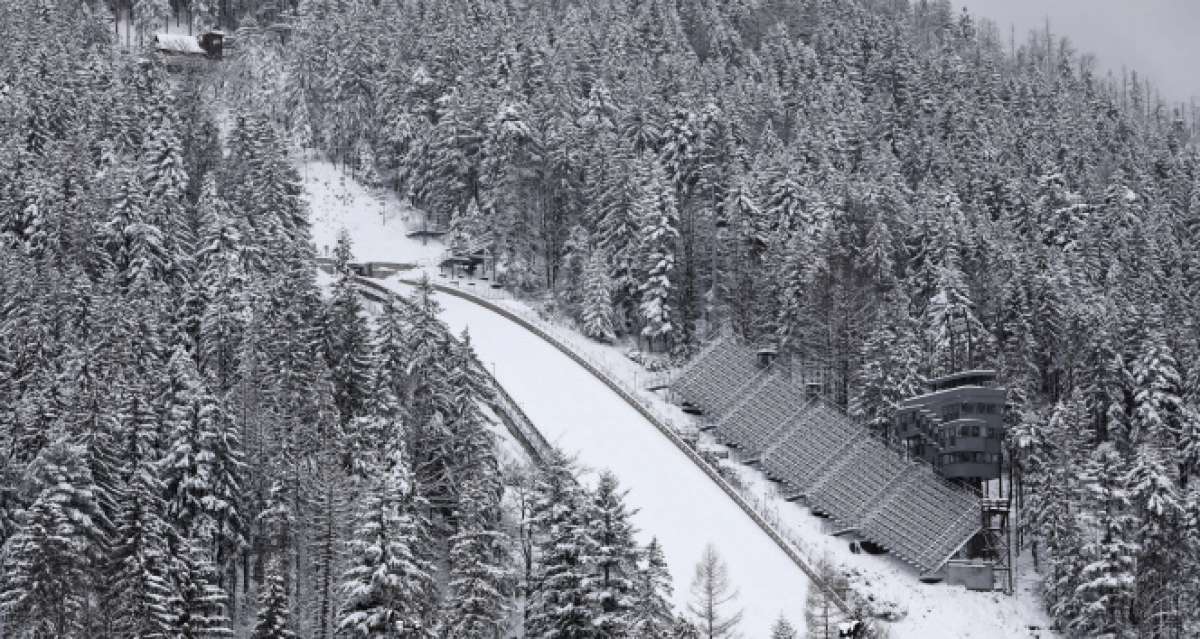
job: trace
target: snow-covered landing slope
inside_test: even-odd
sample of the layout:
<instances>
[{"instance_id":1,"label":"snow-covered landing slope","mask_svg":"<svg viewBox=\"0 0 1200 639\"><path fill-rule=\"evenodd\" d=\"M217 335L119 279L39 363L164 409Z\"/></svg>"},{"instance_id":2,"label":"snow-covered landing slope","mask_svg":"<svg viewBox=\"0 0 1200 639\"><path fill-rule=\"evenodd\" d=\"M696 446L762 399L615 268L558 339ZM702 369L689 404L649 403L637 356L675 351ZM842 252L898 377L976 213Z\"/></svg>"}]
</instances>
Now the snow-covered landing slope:
<instances>
[{"instance_id":1,"label":"snow-covered landing slope","mask_svg":"<svg viewBox=\"0 0 1200 639\"><path fill-rule=\"evenodd\" d=\"M675 602L682 612L689 598L689 587L695 564L706 544L712 543L728 563L731 579L741 592L738 603L744 610L743 634L747 637L767 637L771 623L783 612L797 627L803 625L803 608L809 582L804 574L710 479L635 410L573 360L522 327L476 304L447 295L437 296L444 309L442 318L456 332L469 328L474 346L484 364L495 367L495 376L549 440L565 452L576 456L585 469L611 469L629 491L629 503L640 510L634 518L643 543L655 534L663 544L675 585Z\"/></svg>"}]
</instances>

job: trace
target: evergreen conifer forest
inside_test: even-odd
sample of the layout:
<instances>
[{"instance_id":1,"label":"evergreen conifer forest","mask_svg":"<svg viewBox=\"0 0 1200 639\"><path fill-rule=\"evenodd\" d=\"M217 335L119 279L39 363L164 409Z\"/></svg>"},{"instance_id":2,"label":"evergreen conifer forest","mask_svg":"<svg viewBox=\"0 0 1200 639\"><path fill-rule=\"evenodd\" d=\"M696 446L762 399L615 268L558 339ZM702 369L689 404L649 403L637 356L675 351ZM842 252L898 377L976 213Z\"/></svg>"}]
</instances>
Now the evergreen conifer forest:
<instances>
[{"instance_id":1,"label":"evergreen conifer forest","mask_svg":"<svg viewBox=\"0 0 1200 639\"><path fill-rule=\"evenodd\" d=\"M620 478L602 470L592 482L566 453L523 467L500 454L493 381L465 335L443 325L430 285L368 310L355 285L351 240L342 237L321 275L296 154L306 148L338 163L365 185L397 193L451 238L490 238L498 286L550 304L596 342L630 341L678 365L724 332L821 366L839 408L886 439L899 401L922 392L924 380L962 370L995 369L1007 391L1005 452L1020 483L1018 538L1040 576L1042 601L1060 637L1168 638L1200 636L1200 158L1195 111L1163 102L1136 73L1112 75L1049 30L1016 39L940 0L0 0L0 344L0 638L733 637L738 611L705 615L672 605L671 579L660 542L639 543ZM225 31L225 57L198 72L172 70L155 51L152 34L180 21ZM803 610L771 622L778 637L805 636ZM712 574L731 548L703 557Z\"/></svg>"}]
</instances>

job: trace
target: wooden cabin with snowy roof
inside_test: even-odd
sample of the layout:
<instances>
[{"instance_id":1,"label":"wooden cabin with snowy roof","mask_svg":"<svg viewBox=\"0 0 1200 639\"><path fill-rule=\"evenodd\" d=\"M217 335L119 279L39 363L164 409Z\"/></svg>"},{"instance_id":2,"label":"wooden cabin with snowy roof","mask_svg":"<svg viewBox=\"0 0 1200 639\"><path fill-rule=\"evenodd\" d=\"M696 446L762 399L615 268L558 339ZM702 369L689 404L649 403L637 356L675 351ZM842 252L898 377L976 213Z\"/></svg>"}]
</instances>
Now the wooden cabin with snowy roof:
<instances>
[{"instance_id":1,"label":"wooden cabin with snowy roof","mask_svg":"<svg viewBox=\"0 0 1200 639\"><path fill-rule=\"evenodd\" d=\"M154 36L153 44L157 52L162 55L168 66L178 66L199 65L217 61L223 59L224 35L221 31L209 31L198 35L159 33Z\"/></svg>"}]
</instances>

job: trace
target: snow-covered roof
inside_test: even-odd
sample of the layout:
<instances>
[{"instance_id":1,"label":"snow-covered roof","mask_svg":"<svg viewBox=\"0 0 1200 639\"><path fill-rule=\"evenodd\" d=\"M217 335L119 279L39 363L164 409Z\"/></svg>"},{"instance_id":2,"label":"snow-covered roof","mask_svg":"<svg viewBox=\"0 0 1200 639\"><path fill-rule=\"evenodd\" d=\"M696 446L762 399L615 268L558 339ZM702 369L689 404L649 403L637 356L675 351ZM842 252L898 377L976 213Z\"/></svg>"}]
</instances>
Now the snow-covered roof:
<instances>
[{"instance_id":1,"label":"snow-covered roof","mask_svg":"<svg viewBox=\"0 0 1200 639\"><path fill-rule=\"evenodd\" d=\"M990 369L975 369L973 370L961 371L928 380L928 384L933 385L940 385L970 378L975 378L979 377L993 379L997 376L997 371Z\"/></svg>"},{"instance_id":2,"label":"snow-covered roof","mask_svg":"<svg viewBox=\"0 0 1200 639\"><path fill-rule=\"evenodd\" d=\"M173 53L200 54L206 53L201 47L196 37L182 34L167 34L161 33L155 35L156 48L161 51Z\"/></svg>"}]
</instances>

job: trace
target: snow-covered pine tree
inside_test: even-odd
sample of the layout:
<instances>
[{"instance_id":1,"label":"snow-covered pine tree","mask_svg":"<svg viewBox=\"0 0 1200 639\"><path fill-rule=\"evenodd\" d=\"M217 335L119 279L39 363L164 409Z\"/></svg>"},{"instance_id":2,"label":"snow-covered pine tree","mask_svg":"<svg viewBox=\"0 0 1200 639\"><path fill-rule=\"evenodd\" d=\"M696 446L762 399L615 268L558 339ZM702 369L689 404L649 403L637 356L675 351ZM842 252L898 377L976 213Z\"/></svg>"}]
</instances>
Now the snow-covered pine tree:
<instances>
[{"instance_id":1,"label":"snow-covered pine tree","mask_svg":"<svg viewBox=\"0 0 1200 639\"><path fill-rule=\"evenodd\" d=\"M1027 432L1022 435L1029 484L1024 519L1035 537L1034 552L1038 557L1046 556L1045 565L1041 568L1046 584L1043 592L1048 608L1060 619L1065 621L1073 618L1077 611L1075 592L1079 573L1085 561L1078 551L1081 546L1080 502L1083 495L1081 479L1076 471L1084 462L1071 438L1077 432L1082 408L1077 402L1061 402L1043 415L1028 419Z\"/></svg>"},{"instance_id":2,"label":"snow-covered pine tree","mask_svg":"<svg viewBox=\"0 0 1200 639\"><path fill-rule=\"evenodd\" d=\"M495 501L493 491L482 481L469 479L459 492L458 506L455 512L457 531L449 539L449 579L445 607L441 621L441 636L457 639L471 639L475 637L498 636L504 632L512 575L507 567L508 541L504 533L496 529L498 522L498 505Z\"/></svg>"},{"instance_id":3,"label":"snow-covered pine tree","mask_svg":"<svg viewBox=\"0 0 1200 639\"><path fill-rule=\"evenodd\" d=\"M348 532L346 507L347 497L357 497L351 490L351 479L346 472L345 438L339 435L321 441L319 452L312 456L310 475L305 483L309 497L306 510L312 515L305 521L309 548L306 571L311 599L305 610L308 624L315 636L328 637L337 625L338 595L338 576L341 571L343 555L340 547ZM363 475L368 477L378 472L379 465L363 470Z\"/></svg>"},{"instance_id":4,"label":"snow-covered pine tree","mask_svg":"<svg viewBox=\"0 0 1200 639\"><path fill-rule=\"evenodd\" d=\"M118 170L114 176L113 191L111 197L111 218L103 227L104 242L111 260L127 287L144 290L163 280L172 260L164 243L163 232L151 219L147 211L144 196L144 186L137 174L129 170Z\"/></svg>"},{"instance_id":5,"label":"snow-covered pine tree","mask_svg":"<svg viewBox=\"0 0 1200 639\"><path fill-rule=\"evenodd\" d=\"M480 126L472 120L460 92L453 89L436 97L433 115L436 121L412 147L407 164L411 167L408 178L410 195L414 204L441 222L449 221L464 202L469 189L466 173L473 168L473 161L468 156L467 140L473 145L478 144L482 133Z\"/></svg>"},{"instance_id":6,"label":"snow-covered pine tree","mask_svg":"<svg viewBox=\"0 0 1200 639\"><path fill-rule=\"evenodd\" d=\"M209 558L209 551L203 547L209 544L206 540L179 539L171 553L175 559L171 574L176 595L172 602L172 611L174 618L172 625L174 636L180 639L209 639L234 636L227 610L230 598L218 584L218 571Z\"/></svg>"},{"instance_id":7,"label":"snow-covered pine tree","mask_svg":"<svg viewBox=\"0 0 1200 639\"><path fill-rule=\"evenodd\" d=\"M1180 606L1174 577L1183 569L1185 543L1182 537L1184 515L1179 473L1186 470L1184 451L1180 445L1181 435L1190 430L1192 415L1182 401L1183 387L1177 364L1158 326L1158 309L1154 309L1149 319L1150 327L1139 356L1132 365L1133 389L1133 407L1130 417L1130 438L1134 447L1125 486L1130 502L1139 522L1132 539L1140 549L1136 566L1136 608L1145 611L1149 632L1177 615Z\"/></svg>"},{"instance_id":8,"label":"snow-covered pine tree","mask_svg":"<svg viewBox=\"0 0 1200 639\"><path fill-rule=\"evenodd\" d=\"M630 633L635 595L635 579L638 571L639 549L634 537L635 530L629 520L637 512L626 507L625 500L628 491L622 491L615 475L608 471L602 472L590 504L593 536L598 545L593 558L595 569L593 602L599 609L594 624L604 636L624 636Z\"/></svg>"},{"instance_id":9,"label":"snow-covered pine tree","mask_svg":"<svg viewBox=\"0 0 1200 639\"><path fill-rule=\"evenodd\" d=\"M538 560L536 583L529 606L531 611L525 625L526 632L535 636L575 637L581 639L598 636L596 623L598 612L593 606L595 565L594 557L599 545L592 534L584 489L577 483L572 471L572 464L559 453L548 459L536 478L532 522Z\"/></svg>"},{"instance_id":10,"label":"snow-covered pine tree","mask_svg":"<svg viewBox=\"0 0 1200 639\"><path fill-rule=\"evenodd\" d=\"M84 457L86 452L82 447L57 440L42 451L29 470L37 493L24 515L20 528L8 541L3 552L0 576L0 608L7 631L17 636L83 638L91 632L88 621L93 617L95 603L90 600L93 569L104 556L113 524L106 520L95 498L96 489Z\"/></svg>"},{"instance_id":11,"label":"snow-covered pine tree","mask_svg":"<svg viewBox=\"0 0 1200 639\"><path fill-rule=\"evenodd\" d=\"M123 408L118 405L120 394L110 381L101 379L104 369L104 357L69 348L59 356L64 370L57 381L65 390L60 397L63 424L75 443L83 446L87 465L96 489L95 498L106 519L116 522L122 479L119 469L121 462L117 441L120 431L116 424Z\"/></svg>"},{"instance_id":12,"label":"snow-covered pine tree","mask_svg":"<svg viewBox=\"0 0 1200 639\"><path fill-rule=\"evenodd\" d=\"M361 496L358 511L355 516L355 530L347 545L351 564L343 576L341 587L344 598L338 614L337 630L353 637L426 636L433 632L430 611L435 596L432 569L425 556L421 508L423 504L403 454L398 450L389 454L385 467L378 469L374 480Z\"/></svg>"},{"instance_id":13,"label":"snow-covered pine tree","mask_svg":"<svg viewBox=\"0 0 1200 639\"><path fill-rule=\"evenodd\" d=\"M218 568L233 557L233 550L243 544L244 520L239 508L241 499L241 481L244 465L241 443L230 419L200 380L192 357L183 348L176 348L169 361L171 382L176 391L171 399L166 426L167 448L162 463L168 519L186 539L200 539L199 535L209 535L202 541L216 543Z\"/></svg>"},{"instance_id":14,"label":"snow-covered pine tree","mask_svg":"<svg viewBox=\"0 0 1200 639\"><path fill-rule=\"evenodd\" d=\"M663 167L652 160L643 159L639 164L644 173L635 205L640 228L642 275L639 291L641 295L639 315L642 323L641 335L648 340L652 349L658 339L664 348L668 348L674 335L675 317L671 303L673 296L676 244L678 240L678 215L672 188L665 177Z\"/></svg>"},{"instance_id":15,"label":"snow-covered pine tree","mask_svg":"<svg viewBox=\"0 0 1200 639\"><path fill-rule=\"evenodd\" d=\"M188 177L184 165L183 153L178 133L178 117L171 96L166 93L167 84L163 82L155 86L161 86L152 97L146 116L148 128L143 137L138 163L145 190L147 221L162 231L167 252L167 270L174 275L179 274L184 263L195 249L196 229L188 224L184 198Z\"/></svg>"},{"instance_id":16,"label":"snow-covered pine tree","mask_svg":"<svg viewBox=\"0 0 1200 639\"><path fill-rule=\"evenodd\" d=\"M1127 636L1128 618L1136 593L1135 570L1138 547L1130 541L1133 530L1127 493L1122 484L1122 460L1114 445L1106 442L1093 452L1084 471L1089 529L1088 538L1080 550L1084 567L1076 578L1078 584L1073 592L1064 594L1067 602L1059 602L1060 608L1075 611L1069 622L1073 630L1083 635L1116 639Z\"/></svg>"},{"instance_id":17,"label":"snow-covered pine tree","mask_svg":"<svg viewBox=\"0 0 1200 639\"><path fill-rule=\"evenodd\" d=\"M174 561L170 554L169 542L176 532L167 525L163 483L159 480L161 447L158 419L145 399L136 393L131 397L126 423L122 425L120 447L123 483L120 493L120 505L113 547L108 559L108 574L111 581L107 590L112 598L104 603L111 616L111 631L124 636L166 636L175 624L174 603L175 592L170 573Z\"/></svg>"},{"instance_id":18,"label":"snow-covered pine tree","mask_svg":"<svg viewBox=\"0 0 1200 639\"><path fill-rule=\"evenodd\" d=\"M760 296L764 294L763 260L768 241L768 223L754 193L753 175L747 173L739 177L734 185L728 190L723 209L730 227L729 235L732 242L726 262L728 272L722 275L722 279L726 284L727 290L718 292L727 300L732 311L733 327L738 335L752 335L757 321L761 321Z\"/></svg>"},{"instance_id":19,"label":"snow-covered pine tree","mask_svg":"<svg viewBox=\"0 0 1200 639\"><path fill-rule=\"evenodd\" d=\"M1100 303L1091 309L1089 322L1093 329L1085 348L1085 365L1081 373L1081 388L1082 398L1098 440L1114 442L1120 451L1130 451L1132 446L1129 429L1130 424L1126 408L1126 389L1132 385L1132 379L1124 357L1118 348L1117 337L1114 333L1112 318L1115 313L1108 304Z\"/></svg>"},{"instance_id":20,"label":"snow-covered pine tree","mask_svg":"<svg viewBox=\"0 0 1200 639\"><path fill-rule=\"evenodd\" d=\"M349 234L343 229L339 234L334 254L337 278L332 288L328 312L325 317L326 355L333 378L335 403L343 426L349 423L353 418L363 415L372 383L371 336L354 280L354 274L349 265L352 257Z\"/></svg>"},{"instance_id":21,"label":"snow-covered pine tree","mask_svg":"<svg viewBox=\"0 0 1200 639\"><path fill-rule=\"evenodd\" d=\"M607 261L602 250L594 248L587 261L583 279L584 288L581 313L584 334L595 340L606 343L612 342L615 338L613 315L612 286L608 273Z\"/></svg>"},{"instance_id":22,"label":"snow-covered pine tree","mask_svg":"<svg viewBox=\"0 0 1200 639\"><path fill-rule=\"evenodd\" d=\"M1137 523L1125 527L1126 543L1120 550L1124 568L1135 571L1129 576L1137 581L1126 586L1137 594L1133 609L1143 612L1145 623L1142 627L1146 632L1162 632L1163 624L1172 623L1178 614L1180 604L1176 581L1185 564L1186 543L1182 524L1185 515L1181 496L1165 453L1159 445L1149 439L1136 447L1124 484ZM1118 629L1126 626L1122 619L1117 619L1114 624ZM1130 552L1129 548L1136 548L1137 552Z\"/></svg>"},{"instance_id":23,"label":"snow-covered pine tree","mask_svg":"<svg viewBox=\"0 0 1200 639\"><path fill-rule=\"evenodd\" d=\"M937 291L928 303L924 322L926 327L931 369L942 374L946 374L971 367L989 352L990 335L979 320L964 277L958 262L957 251L950 249L938 269Z\"/></svg>"},{"instance_id":24,"label":"snow-covered pine tree","mask_svg":"<svg viewBox=\"0 0 1200 639\"><path fill-rule=\"evenodd\" d=\"M408 318L407 305L398 297L390 297L384 305L382 313L375 318L374 343L374 352L372 358L376 368L375 375L377 388L385 388L389 394L398 400L406 395L406 382L409 359L407 335Z\"/></svg>"},{"instance_id":25,"label":"snow-covered pine tree","mask_svg":"<svg viewBox=\"0 0 1200 639\"><path fill-rule=\"evenodd\" d=\"M772 626L770 639L797 639L798 636L797 631L782 613Z\"/></svg>"},{"instance_id":26,"label":"snow-covered pine tree","mask_svg":"<svg viewBox=\"0 0 1200 639\"><path fill-rule=\"evenodd\" d=\"M591 215L595 220L595 230L592 236L596 242L596 250L602 250L607 257L608 274L613 286L613 305L622 321L617 323L621 333L628 329L626 323L635 316L639 298L637 274L639 266L639 236L640 222L637 217L639 190L635 170L639 163L623 157L615 157L610 171L596 178L602 180L594 186L596 194L589 199L595 208Z\"/></svg>"},{"instance_id":27,"label":"snow-covered pine tree","mask_svg":"<svg viewBox=\"0 0 1200 639\"><path fill-rule=\"evenodd\" d=\"M280 574L277 566L272 566L267 569L267 573L262 586L260 587L258 607L254 629L250 639L295 639L296 635L291 629L289 600L283 578Z\"/></svg>"},{"instance_id":28,"label":"snow-covered pine tree","mask_svg":"<svg viewBox=\"0 0 1200 639\"><path fill-rule=\"evenodd\" d=\"M204 181L198 205L201 226L200 239L195 258L199 272L200 300L204 305L198 328L198 345L200 368L218 394L223 395L236 383L240 365L241 343L246 329L248 276L245 270L247 258L243 238L228 209L228 204L218 193L214 176L208 174Z\"/></svg>"},{"instance_id":29,"label":"snow-covered pine tree","mask_svg":"<svg viewBox=\"0 0 1200 639\"><path fill-rule=\"evenodd\" d=\"M632 636L642 638L660 637L669 635L675 622L675 617L670 600L673 593L672 581L661 546L656 538L652 538L642 553L644 558L634 578L633 599L630 628Z\"/></svg>"},{"instance_id":30,"label":"snow-covered pine tree","mask_svg":"<svg viewBox=\"0 0 1200 639\"><path fill-rule=\"evenodd\" d=\"M1152 326L1142 345L1140 356L1132 363L1131 372L1134 386L1133 409L1131 416L1131 438L1134 443L1144 441L1165 447L1175 442L1182 430L1185 414L1183 398L1184 390L1177 360L1168 346L1162 329ZM1151 317L1149 321L1153 324L1161 322L1158 318ZM1160 314L1157 308L1151 315Z\"/></svg>"},{"instance_id":31,"label":"snow-covered pine tree","mask_svg":"<svg viewBox=\"0 0 1200 639\"><path fill-rule=\"evenodd\" d=\"M301 196L303 191L298 173L272 123L263 115L239 115L239 122L232 134L232 161L226 164L225 193L234 209L244 215L247 221L247 241L253 243L252 256L260 259L252 270L264 273L272 261L292 260L312 253L306 206Z\"/></svg>"},{"instance_id":32,"label":"snow-covered pine tree","mask_svg":"<svg viewBox=\"0 0 1200 639\"><path fill-rule=\"evenodd\" d=\"M558 297L562 304L574 314L581 316L585 299L587 282L586 275L589 260L592 252L590 248L592 243L589 233L580 225L575 225L570 228L562 245L562 253L558 267L555 283Z\"/></svg>"},{"instance_id":33,"label":"snow-covered pine tree","mask_svg":"<svg viewBox=\"0 0 1200 639\"><path fill-rule=\"evenodd\" d=\"M922 383L920 375L922 355L918 338L920 326L909 316L906 300L900 291L893 291L882 305L877 327L868 335L863 345L860 366L850 401L849 413L878 434L886 437L890 436L895 410L901 401L921 393Z\"/></svg>"},{"instance_id":34,"label":"snow-covered pine tree","mask_svg":"<svg viewBox=\"0 0 1200 639\"><path fill-rule=\"evenodd\" d=\"M375 155L370 146L365 140L360 138L356 143L354 148L356 171L355 177L362 184L372 188L376 188L380 186L380 176L377 166Z\"/></svg>"},{"instance_id":35,"label":"snow-covered pine tree","mask_svg":"<svg viewBox=\"0 0 1200 639\"><path fill-rule=\"evenodd\" d=\"M675 200L682 201L688 197L695 182L698 135L694 113L687 107L681 106L675 109L663 130L659 161L675 191Z\"/></svg>"},{"instance_id":36,"label":"snow-covered pine tree","mask_svg":"<svg viewBox=\"0 0 1200 639\"><path fill-rule=\"evenodd\" d=\"M537 152L540 131L529 125L527 105L522 101L510 101L500 104L489 123L483 140L482 159L479 170L480 205L491 219L495 240L496 273L506 283L525 288L534 286L539 278L538 242L549 242L551 238L543 237L544 226L535 223L535 214L540 207L537 196L533 195L529 176L543 158ZM543 213L542 222L547 224L552 216L549 211Z\"/></svg>"},{"instance_id":37,"label":"snow-covered pine tree","mask_svg":"<svg viewBox=\"0 0 1200 639\"><path fill-rule=\"evenodd\" d=\"M445 358L446 377L445 385L450 394L450 403L447 409L448 426L450 439L447 457L442 461L454 476L466 481L475 480L484 482L491 493L498 499L503 490L498 461L495 454L495 437L489 428L490 418L482 411L482 406L493 402L495 393L490 379L473 351L469 334L465 329L459 339L451 344ZM451 487L449 498L457 493L457 488Z\"/></svg>"},{"instance_id":38,"label":"snow-covered pine tree","mask_svg":"<svg viewBox=\"0 0 1200 639\"><path fill-rule=\"evenodd\" d=\"M452 434L456 390L449 384L451 340L447 330L437 317L439 308L427 279L423 281L415 293L403 340L408 362L403 373L403 393L400 401L406 410L406 449L412 458L415 477L423 497L441 505L451 502L454 489L450 476L455 444Z\"/></svg>"},{"instance_id":39,"label":"snow-covered pine tree","mask_svg":"<svg viewBox=\"0 0 1200 639\"><path fill-rule=\"evenodd\" d=\"M282 482L275 480L269 488L260 511L256 519L256 533L252 541L252 550L257 560L254 568L256 581L262 589L269 570L274 568L276 576L280 579L285 594L292 592L291 569L288 550L296 543L293 536L297 535L295 518L286 497Z\"/></svg>"}]
</instances>

